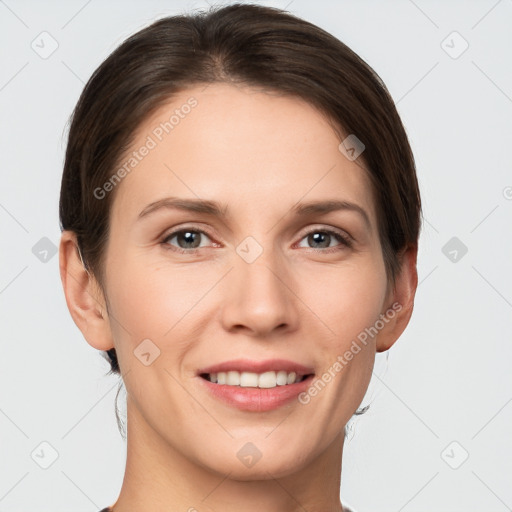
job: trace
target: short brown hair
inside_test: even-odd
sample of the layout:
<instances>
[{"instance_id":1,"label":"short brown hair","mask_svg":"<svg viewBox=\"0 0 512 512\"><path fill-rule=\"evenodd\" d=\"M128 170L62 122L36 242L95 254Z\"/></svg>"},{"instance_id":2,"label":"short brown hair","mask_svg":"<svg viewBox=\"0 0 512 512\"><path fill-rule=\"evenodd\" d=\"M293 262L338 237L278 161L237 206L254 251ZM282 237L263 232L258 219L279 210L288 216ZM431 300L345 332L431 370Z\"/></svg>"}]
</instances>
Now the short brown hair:
<instances>
[{"instance_id":1,"label":"short brown hair","mask_svg":"<svg viewBox=\"0 0 512 512\"><path fill-rule=\"evenodd\" d=\"M84 263L102 284L104 247L109 233L109 215L115 190L99 201L93 192L110 178L133 140L138 127L148 116L179 91L201 83L225 82L257 87L306 100L333 121L338 133L355 134L366 148L358 159L364 162L373 186L379 233L388 280L393 285L400 268L400 254L408 247L417 246L421 222L421 203L413 154L404 128L388 90L374 70L346 45L319 27L277 8L248 4L234 4L192 14L164 17L126 39L96 70L87 83L72 114L60 194L60 228L75 232ZM120 373L115 349L107 350L112 372Z\"/></svg>"}]
</instances>

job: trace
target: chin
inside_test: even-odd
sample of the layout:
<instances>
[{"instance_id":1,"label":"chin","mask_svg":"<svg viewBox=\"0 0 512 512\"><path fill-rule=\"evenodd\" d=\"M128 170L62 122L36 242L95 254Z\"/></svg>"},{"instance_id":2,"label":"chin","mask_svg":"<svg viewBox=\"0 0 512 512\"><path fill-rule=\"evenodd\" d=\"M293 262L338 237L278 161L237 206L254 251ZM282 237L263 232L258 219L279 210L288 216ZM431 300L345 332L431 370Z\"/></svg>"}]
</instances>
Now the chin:
<instances>
[{"instance_id":1,"label":"chin","mask_svg":"<svg viewBox=\"0 0 512 512\"><path fill-rule=\"evenodd\" d=\"M226 465L222 467L221 473L225 475L228 474L231 480L242 481L247 481L268 480L286 477L293 474L298 471L297 463L293 459L289 460L281 460L263 461L263 458L250 467L245 467L238 462L226 461Z\"/></svg>"},{"instance_id":2,"label":"chin","mask_svg":"<svg viewBox=\"0 0 512 512\"><path fill-rule=\"evenodd\" d=\"M218 445L219 453L209 452L209 460L204 460L204 452L199 463L211 471L224 475L229 475L230 479L241 481L265 480L286 477L295 473L301 469L303 465L307 463L304 452L304 447L299 445L294 452L289 445L285 449L271 446L259 449L257 447L258 443L242 442L238 441L233 442L233 447L223 447ZM258 445L263 446L263 441ZM213 459L216 463L212 464Z\"/></svg>"}]
</instances>

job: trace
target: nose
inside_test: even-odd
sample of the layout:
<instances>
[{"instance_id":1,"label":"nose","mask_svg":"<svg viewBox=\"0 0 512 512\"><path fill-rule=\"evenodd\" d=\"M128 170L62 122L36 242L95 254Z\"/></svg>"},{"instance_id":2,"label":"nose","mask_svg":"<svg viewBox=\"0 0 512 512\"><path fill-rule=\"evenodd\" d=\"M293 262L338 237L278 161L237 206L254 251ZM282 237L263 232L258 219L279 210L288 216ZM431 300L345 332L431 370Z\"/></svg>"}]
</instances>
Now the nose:
<instances>
[{"instance_id":1,"label":"nose","mask_svg":"<svg viewBox=\"0 0 512 512\"><path fill-rule=\"evenodd\" d=\"M230 332L239 331L254 337L268 337L278 333L282 335L297 328L299 317L299 305L300 301L294 293L290 269L285 269L286 263L280 260L269 250L265 250L256 260L250 263L235 255L234 268L228 273L224 285L227 291L223 298L221 308L221 317L224 328Z\"/></svg>"}]
</instances>

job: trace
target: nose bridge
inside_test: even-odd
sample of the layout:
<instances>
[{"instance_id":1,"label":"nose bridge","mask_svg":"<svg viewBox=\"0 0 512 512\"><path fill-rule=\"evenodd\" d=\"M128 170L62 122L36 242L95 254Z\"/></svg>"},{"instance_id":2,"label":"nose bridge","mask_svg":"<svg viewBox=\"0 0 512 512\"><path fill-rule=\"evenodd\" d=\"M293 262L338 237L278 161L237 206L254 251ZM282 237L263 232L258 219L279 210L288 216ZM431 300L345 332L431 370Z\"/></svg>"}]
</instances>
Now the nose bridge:
<instances>
[{"instance_id":1,"label":"nose bridge","mask_svg":"<svg viewBox=\"0 0 512 512\"><path fill-rule=\"evenodd\" d=\"M271 245L264 245L252 237L246 237L236 248L233 271L229 273L229 298L224 308L224 321L228 329L234 326L243 326L258 334L265 334L284 324L289 327L294 326L298 318L293 294L290 290L291 285L289 281L291 275L282 254ZM271 240L270 236L265 240Z\"/></svg>"}]
</instances>

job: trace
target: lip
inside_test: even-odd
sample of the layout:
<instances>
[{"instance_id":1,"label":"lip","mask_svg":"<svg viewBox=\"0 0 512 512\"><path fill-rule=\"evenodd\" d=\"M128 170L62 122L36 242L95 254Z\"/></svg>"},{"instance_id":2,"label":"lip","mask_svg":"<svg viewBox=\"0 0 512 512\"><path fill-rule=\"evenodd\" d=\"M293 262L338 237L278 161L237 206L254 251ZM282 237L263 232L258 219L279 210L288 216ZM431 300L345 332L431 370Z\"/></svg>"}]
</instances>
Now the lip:
<instances>
[{"instance_id":1,"label":"lip","mask_svg":"<svg viewBox=\"0 0 512 512\"><path fill-rule=\"evenodd\" d=\"M262 373L269 371L276 371L285 370L287 373L294 372L300 376L314 373L314 369L292 361L283 359L272 359L260 361L256 361L247 359L237 359L235 360L227 361L197 370L197 375L208 373L214 373L232 371Z\"/></svg>"},{"instance_id":2,"label":"lip","mask_svg":"<svg viewBox=\"0 0 512 512\"><path fill-rule=\"evenodd\" d=\"M278 408L297 399L297 395L303 392L311 385L314 375L312 374L302 381L288 385L277 386L273 388L264 388L233 386L229 385L212 383L208 380L198 376L198 380L203 387L216 398L224 403L237 408L242 411L259 412L264 412L273 410Z\"/></svg>"}]
</instances>

